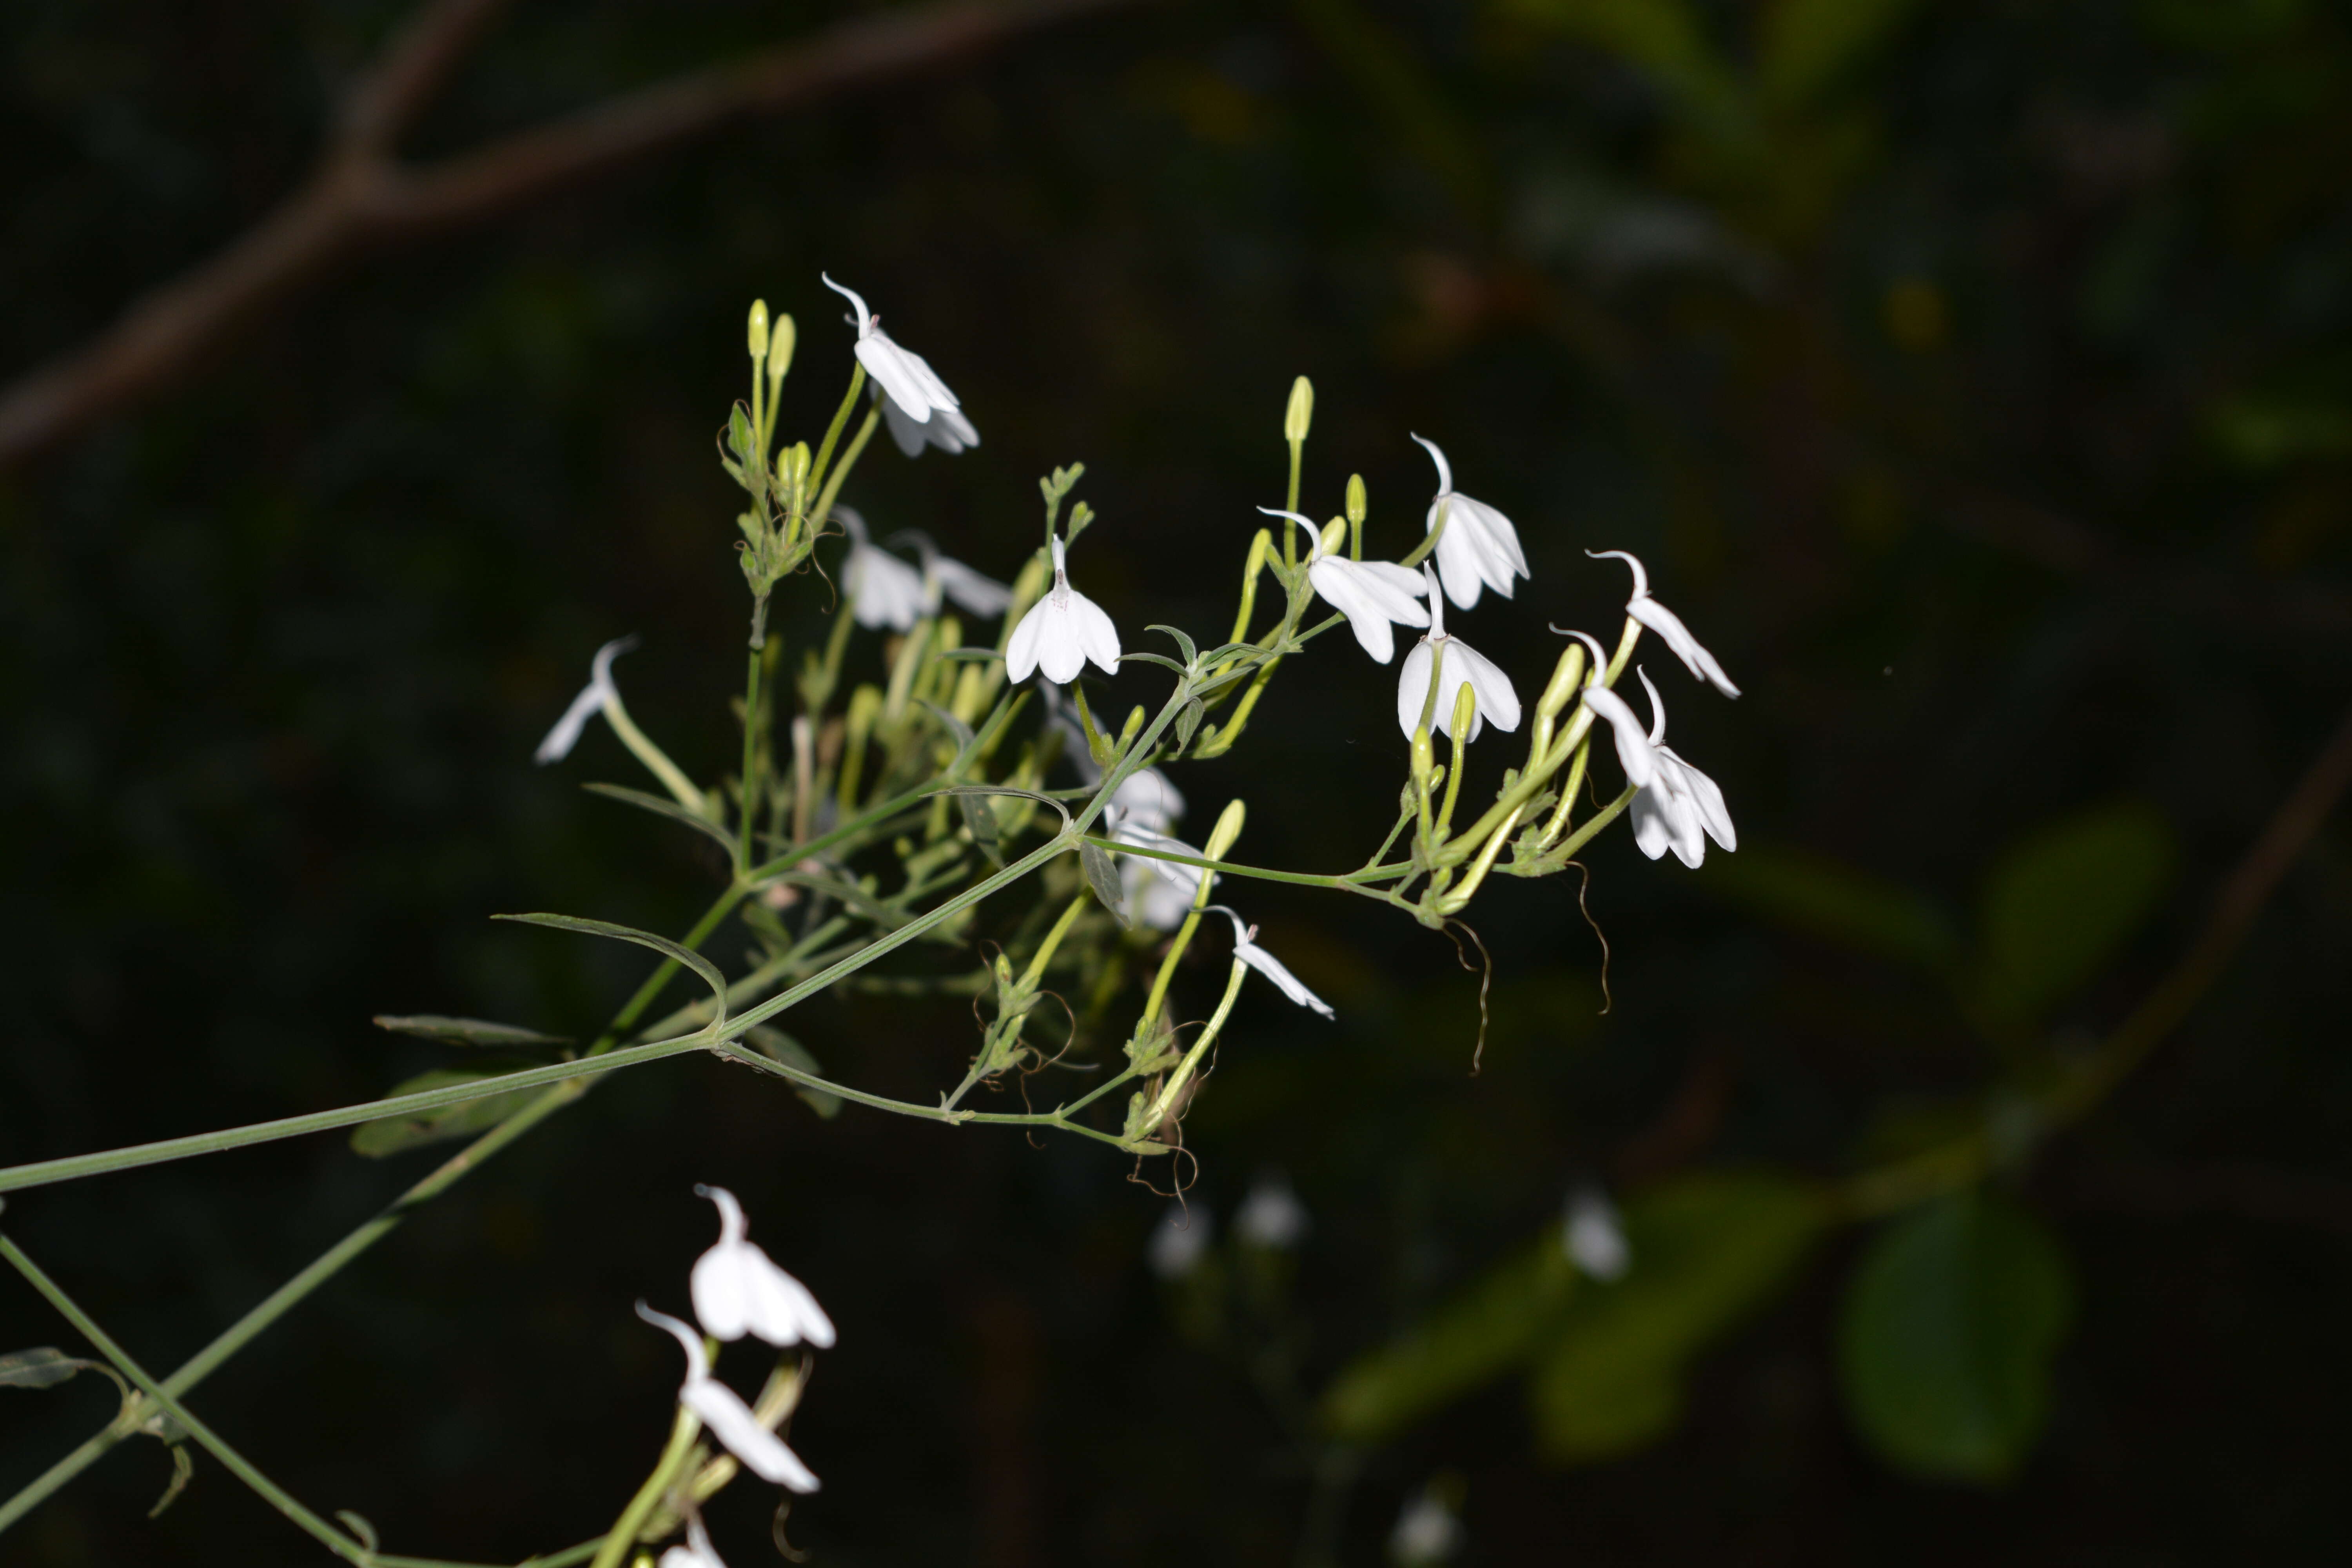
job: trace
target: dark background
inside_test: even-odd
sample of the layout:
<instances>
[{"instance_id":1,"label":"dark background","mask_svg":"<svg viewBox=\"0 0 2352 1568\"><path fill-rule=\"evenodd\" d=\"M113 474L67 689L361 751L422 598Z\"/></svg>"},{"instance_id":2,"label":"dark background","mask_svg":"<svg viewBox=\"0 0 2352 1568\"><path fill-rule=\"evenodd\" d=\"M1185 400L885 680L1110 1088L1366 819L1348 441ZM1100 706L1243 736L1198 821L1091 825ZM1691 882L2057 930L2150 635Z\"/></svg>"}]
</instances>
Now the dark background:
<instances>
[{"instance_id":1,"label":"dark background","mask_svg":"<svg viewBox=\"0 0 2352 1568\"><path fill-rule=\"evenodd\" d=\"M601 728L565 771L529 763L601 639L642 634L621 675L635 713L698 776L727 767L743 606L713 433L740 384L742 309L758 293L802 324L782 425L814 436L836 397L850 338L817 271L853 280L961 394L987 443L964 458L871 457L844 498L1003 574L1034 539L1034 475L1081 458L1098 512L1081 580L1139 643L1148 620L1221 636L1255 504L1279 500L1289 378L1317 382L1306 506L1327 515L1360 469L1381 554L1417 539L1431 474L1408 429L1442 441L1464 489L1518 519L1534 580L1459 626L1532 689L1556 651L1546 620L1609 628L1624 578L1582 548L1631 547L1747 690L1728 705L1673 675L1674 743L1724 784L1747 847L1801 846L1966 909L2004 846L2069 812L2125 797L2154 804L2179 847L2163 910L2059 1023L2105 1029L2179 958L2221 880L2335 726L2352 670L2352 16L2315 2L1811 5L1884 26L1821 81L1774 75L1771 32L1802 5L1691 5L1689 47L1608 25L1622 6L1303 3L1139 6L705 142L469 231L368 258L281 304L189 381L0 479L0 837L11 871L0 1149L11 1164L362 1100L440 1058L369 1027L373 1012L447 1011L589 1033L643 973L623 952L484 921L526 908L682 929L709 890L676 835L578 791L630 765ZM1550 1223L1570 1183L1755 1160L1834 1174L1877 1107L1987 1079L1987 1050L1883 967L1772 924L1614 834L1591 857L1615 1008L1569 879L1496 887L1472 911L1497 976L1482 1075L1469 1076L1479 991L1448 942L1370 905L1253 887L1267 942L1339 1007L1329 1026L1254 992L1189 1127L1220 1220L1261 1170L1286 1170L1316 1218L1272 1322L1190 1335L1140 1258L1162 1205L1101 1147L808 1110L773 1085L695 1059L618 1079L423 1214L205 1386L194 1405L299 1497L368 1515L394 1550L485 1560L561 1546L603 1529L657 1447L678 1369L628 1303L677 1305L712 1220L690 1184L724 1181L843 1327L793 1436L827 1487L792 1523L820 1563L1289 1562L1307 1491L1297 1448L1251 1371L1278 1352L1309 1389ZM1338 1554L1374 1562L1399 1502L1441 1468L1465 1479L1470 1562L2081 1563L2340 1561L2351 1079L2343 1047L2352 860L2331 827L2290 876L2218 991L2121 1094L2021 1178L2073 1256L2081 1296L2045 1436L2013 1483L1984 1489L1903 1479L1851 1435L1831 1366L1843 1241L1701 1365L1686 1419L1661 1447L1602 1467L1547 1466L1507 1380L1369 1458ZM302 175L334 99L402 7L18 4L0 12L0 366L31 368L231 238ZM152 1369L172 1366L427 1166L361 1160L332 1134L12 1196L7 1226ZM1231 794L1251 802L1244 858L1310 869L1355 865L1386 827L1403 763L1384 673L1328 642L1285 671L1234 756L1177 770L1200 833ZM487 38L408 144L427 155L820 25L838 5L522 5ZM49 1565L308 1561L319 1554L207 1458L185 1498L148 1523L167 1465L151 1443L123 1447L12 1533L6 1559ZM974 1039L962 1006L857 999L796 1012L793 1030L851 1082L922 1099L956 1076ZM28 1479L111 1410L93 1380L0 1397L0 1489ZM730 1562L767 1562L761 1500L739 1486L713 1517ZM0 1344L74 1343L24 1288L0 1282ZM816 587L784 612L788 647L823 634ZM1178 982L1202 1010L1215 965Z\"/></svg>"}]
</instances>

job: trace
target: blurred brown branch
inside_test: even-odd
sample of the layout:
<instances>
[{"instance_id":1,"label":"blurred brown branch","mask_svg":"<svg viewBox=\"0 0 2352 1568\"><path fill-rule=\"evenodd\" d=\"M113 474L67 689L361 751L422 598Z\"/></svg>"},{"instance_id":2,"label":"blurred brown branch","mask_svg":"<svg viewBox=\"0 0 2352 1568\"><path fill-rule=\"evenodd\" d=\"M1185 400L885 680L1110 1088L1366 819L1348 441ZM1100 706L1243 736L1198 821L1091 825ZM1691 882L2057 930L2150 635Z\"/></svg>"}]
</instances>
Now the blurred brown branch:
<instances>
[{"instance_id":1,"label":"blurred brown branch","mask_svg":"<svg viewBox=\"0 0 2352 1568\"><path fill-rule=\"evenodd\" d=\"M401 163L394 145L507 0L436 0L422 8L349 94L313 177L219 255L137 300L97 339L21 377L0 395L0 468L10 468L157 394L257 318L339 265L372 251L486 219L622 164L751 119L940 64L1028 30L1127 0L947 0L863 16L734 63L682 74L421 169Z\"/></svg>"}]
</instances>

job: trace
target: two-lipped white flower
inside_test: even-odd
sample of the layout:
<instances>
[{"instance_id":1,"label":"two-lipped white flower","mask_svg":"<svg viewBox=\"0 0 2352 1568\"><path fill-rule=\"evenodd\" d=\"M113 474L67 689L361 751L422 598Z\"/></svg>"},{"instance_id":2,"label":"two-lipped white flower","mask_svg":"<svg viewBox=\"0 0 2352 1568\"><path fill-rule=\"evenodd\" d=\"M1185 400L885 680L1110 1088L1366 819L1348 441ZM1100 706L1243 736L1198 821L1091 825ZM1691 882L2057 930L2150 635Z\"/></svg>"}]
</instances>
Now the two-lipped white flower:
<instances>
[{"instance_id":1,"label":"two-lipped white flower","mask_svg":"<svg viewBox=\"0 0 2352 1568\"><path fill-rule=\"evenodd\" d=\"M1116 673L1121 650L1116 627L1101 607L1067 584L1065 541L1056 536L1052 542L1054 584L1015 626L1008 645L1006 656L1008 679L1018 684L1040 668L1056 685L1073 681L1089 659L1107 673Z\"/></svg>"},{"instance_id":2,"label":"two-lipped white flower","mask_svg":"<svg viewBox=\"0 0 2352 1568\"><path fill-rule=\"evenodd\" d=\"M1158 834L1170 831L1187 808L1183 795L1160 770L1147 765L1130 773L1114 792L1109 805L1120 813L1121 821Z\"/></svg>"},{"instance_id":3,"label":"two-lipped white flower","mask_svg":"<svg viewBox=\"0 0 2352 1568\"><path fill-rule=\"evenodd\" d=\"M1203 875L1210 875L1196 866L1140 855L1120 856L1121 891L1136 922L1159 931L1173 931L1192 912ZM1201 849L1152 829L1139 817L1114 807L1105 811L1110 837L1118 842L1162 853L1203 858Z\"/></svg>"},{"instance_id":4,"label":"two-lipped white flower","mask_svg":"<svg viewBox=\"0 0 2352 1568\"><path fill-rule=\"evenodd\" d=\"M1475 739L1489 720L1505 733L1516 730L1521 716L1520 702L1507 676L1486 658L1444 631L1443 601L1437 591L1435 576L1426 565L1423 569L1428 584L1430 630L1404 657L1397 698L1400 727L1409 741L1421 726L1431 689L1433 663L1437 664L1439 687L1431 722L1433 731L1451 735L1454 705L1461 687L1468 684L1475 697L1469 742Z\"/></svg>"},{"instance_id":5,"label":"two-lipped white flower","mask_svg":"<svg viewBox=\"0 0 2352 1568\"><path fill-rule=\"evenodd\" d=\"M1474 608L1484 588L1490 587L1507 598L1512 596L1514 578L1531 575L1514 525L1497 509L1454 491L1449 460L1435 444L1413 434L1412 438L1430 453L1438 469L1439 490L1427 513L1425 531L1433 531L1444 523L1434 552L1446 595L1461 609Z\"/></svg>"},{"instance_id":6,"label":"two-lipped white flower","mask_svg":"<svg viewBox=\"0 0 2352 1568\"><path fill-rule=\"evenodd\" d=\"M843 571L843 588L856 624L868 628L907 632L937 602L927 595L925 574L910 563L870 542L862 516L853 509L836 505L831 511L851 541Z\"/></svg>"},{"instance_id":7,"label":"two-lipped white flower","mask_svg":"<svg viewBox=\"0 0 2352 1568\"><path fill-rule=\"evenodd\" d=\"M1277 1172L1259 1175L1235 1213L1234 1220L1234 1232L1246 1243L1272 1250L1287 1250L1302 1240L1310 1227L1310 1216L1286 1179Z\"/></svg>"},{"instance_id":8,"label":"two-lipped white flower","mask_svg":"<svg viewBox=\"0 0 2352 1568\"><path fill-rule=\"evenodd\" d=\"M1425 579L1407 568L1391 563L1354 561L1324 550L1320 531L1308 519L1297 512L1261 507L1261 512L1290 519L1304 527L1311 546L1307 575L1318 595L1346 616L1360 645L1379 663L1389 664L1393 655L1393 623L1420 627L1429 626L1429 613L1420 601L1426 591Z\"/></svg>"},{"instance_id":9,"label":"two-lipped white flower","mask_svg":"<svg viewBox=\"0 0 2352 1568\"><path fill-rule=\"evenodd\" d=\"M1209 906L1227 914L1232 923L1234 940L1234 958L1271 980L1290 1001L1328 1018L1335 1017L1335 1010L1307 987L1275 956L1255 943L1256 927L1247 924L1232 910L1221 905Z\"/></svg>"},{"instance_id":10,"label":"two-lipped white flower","mask_svg":"<svg viewBox=\"0 0 2352 1568\"><path fill-rule=\"evenodd\" d=\"M826 286L848 299L855 307L858 338L854 353L880 392L884 415L895 441L908 457L919 455L927 444L954 454L981 444L976 430L961 412L959 401L922 357L898 344L885 333L859 294L820 274Z\"/></svg>"},{"instance_id":11,"label":"two-lipped white flower","mask_svg":"<svg viewBox=\"0 0 2352 1568\"><path fill-rule=\"evenodd\" d=\"M576 745L589 719L620 699L611 677L611 666L616 658L635 647L638 639L633 635L608 641L593 656L591 682L578 694L536 750L535 761L542 765L563 759Z\"/></svg>"},{"instance_id":12,"label":"two-lipped white flower","mask_svg":"<svg viewBox=\"0 0 2352 1568\"><path fill-rule=\"evenodd\" d=\"M688 1521L688 1538L685 1543L674 1544L666 1550L659 1561L659 1568L727 1568L716 1552L699 1518L691 1515Z\"/></svg>"},{"instance_id":13,"label":"two-lipped white flower","mask_svg":"<svg viewBox=\"0 0 2352 1568\"><path fill-rule=\"evenodd\" d=\"M1609 1284L1623 1277L1632 1266L1632 1255L1615 1207L1598 1187L1585 1186L1572 1194L1562 1225L1562 1247L1570 1258L1580 1269L1597 1281Z\"/></svg>"},{"instance_id":14,"label":"two-lipped white flower","mask_svg":"<svg viewBox=\"0 0 2352 1568\"><path fill-rule=\"evenodd\" d=\"M834 1325L805 1286L773 1262L761 1247L748 1240L745 1215L736 1197L725 1188L698 1184L696 1192L719 1206L722 1228L721 1238L697 1261L690 1275L690 1292L697 1319L711 1337L730 1342L749 1333L780 1349L804 1342L820 1349L830 1348L836 1339Z\"/></svg>"},{"instance_id":15,"label":"two-lipped white flower","mask_svg":"<svg viewBox=\"0 0 2352 1568\"><path fill-rule=\"evenodd\" d=\"M1696 868L1703 863L1707 837L1727 851L1737 851L1737 837L1723 795L1715 782L1662 743L1665 726L1662 699L1644 671L1637 670L1653 707L1654 720L1646 736L1631 707L1607 688L1587 688L1582 696L1586 705L1612 724L1619 758L1629 781L1638 787L1631 807L1636 847L1654 861L1670 848L1685 866Z\"/></svg>"},{"instance_id":16,"label":"two-lipped white flower","mask_svg":"<svg viewBox=\"0 0 2352 1568\"><path fill-rule=\"evenodd\" d=\"M711 1376L703 1339L688 1324L653 1310L641 1300L635 1308L640 1317L671 1333L688 1354L688 1373L679 1393L679 1403L699 1418L707 1429L746 1467L763 1479L800 1493L818 1490L820 1482L782 1440L764 1425L739 1395Z\"/></svg>"},{"instance_id":17,"label":"two-lipped white flower","mask_svg":"<svg viewBox=\"0 0 2352 1568\"><path fill-rule=\"evenodd\" d=\"M922 542L925 613L937 614L943 598L971 615L991 618L1001 616L1012 602L1011 587L938 552L927 541Z\"/></svg>"},{"instance_id":18,"label":"two-lipped white flower","mask_svg":"<svg viewBox=\"0 0 2352 1568\"><path fill-rule=\"evenodd\" d=\"M1641 560L1624 551L1586 552L1592 558L1618 558L1627 563L1633 574L1633 592L1625 607L1629 616L1659 635L1695 677L1712 685L1726 696L1737 699L1741 694L1712 654L1697 641L1679 616L1650 596L1646 569Z\"/></svg>"}]
</instances>

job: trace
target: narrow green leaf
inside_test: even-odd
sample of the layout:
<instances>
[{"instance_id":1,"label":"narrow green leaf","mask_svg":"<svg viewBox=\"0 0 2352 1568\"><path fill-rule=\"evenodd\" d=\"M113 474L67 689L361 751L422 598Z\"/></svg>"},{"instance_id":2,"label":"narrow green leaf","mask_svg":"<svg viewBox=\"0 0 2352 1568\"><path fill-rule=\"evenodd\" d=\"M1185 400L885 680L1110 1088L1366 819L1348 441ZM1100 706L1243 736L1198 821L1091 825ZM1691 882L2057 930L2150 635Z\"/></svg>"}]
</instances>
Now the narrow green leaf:
<instances>
[{"instance_id":1,"label":"narrow green leaf","mask_svg":"<svg viewBox=\"0 0 2352 1568\"><path fill-rule=\"evenodd\" d=\"M54 1347L39 1347L0 1355L0 1387L45 1388L62 1384L82 1370L94 1370L98 1364L82 1359L70 1357Z\"/></svg>"},{"instance_id":2,"label":"narrow green leaf","mask_svg":"<svg viewBox=\"0 0 2352 1568\"><path fill-rule=\"evenodd\" d=\"M769 1025L754 1025L744 1036L754 1047L778 1063L811 1076L823 1078L823 1070L816 1058L791 1036ZM838 1096L817 1089L799 1086L794 1091L820 1118L830 1120L838 1114L844 1103Z\"/></svg>"},{"instance_id":3,"label":"narrow green leaf","mask_svg":"<svg viewBox=\"0 0 2352 1568\"><path fill-rule=\"evenodd\" d=\"M996 814L992 802L974 792L959 792L956 797L962 817L975 845L993 866L1001 868L1003 862L998 831Z\"/></svg>"},{"instance_id":4,"label":"narrow green leaf","mask_svg":"<svg viewBox=\"0 0 2352 1568\"><path fill-rule=\"evenodd\" d=\"M2067 819L2031 836L2007 852L1988 879L1982 907L1983 944L1977 989L1979 1004L1993 1018L2012 1024L2030 1024L2091 978L2156 910L2173 875L2173 837L2163 817L2147 804L2126 800Z\"/></svg>"},{"instance_id":5,"label":"narrow green leaf","mask_svg":"<svg viewBox=\"0 0 2352 1568\"><path fill-rule=\"evenodd\" d=\"M173 1473L164 1491L145 1516L151 1520L157 1518L172 1505L186 1488L194 1474L193 1457L185 1442L173 1442L168 1445L173 1457Z\"/></svg>"},{"instance_id":6,"label":"narrow green leaf","mask_svg":"<svg viewBox=\"0 0 2352 1568\"><path fill-rule=\"evenodd\" d=\"M1696 1174L1672 1182L1627 1205L1622 1217L1633 1265L1622 1280L1583 1288L1538 1358L1529 1394L1538 1437L1552 1458L1570 1463L1602 1459L1633 1451L1666 1435L1680 1414L1685 1376L1695 1358L1769 1298L1793 1270L1830 1215L1816 1190L1782 1175L1726 1173Z\"/></svg>"},{"instance_id":7,"label":"narrow green leaf","mask_svg":"<svg viewBox=\"0 0 2352 1568\"><path fill-rule=\"evenodd\" d=\"M553 913L494 914L494 920L525 923L631 942L658 952L697 973L713 991L715 1008L713 1027L723 1026L727 1015L726 984L723 975L709 960L667 938L648 931L613 923Z\"/></svg>"},{"instance_id":8,"label":"narrow green leaf","mask_svg":"<svg viewBox=\"0 0 2352 1568\"><path fill-rule=\"evenodd\" d=\"M2001 1198L1973 1191L1937 1201L1890 1225L1874 1240L1849 1285L1839 1328L1839 1371L1850 1414L1862 1435L1883 1458L1902 1469L1947 1479L1994 1484L2011 1476L2037 1436L2048 1408L2050 1364L2072 1317L2074 1292L2063 1253L2037 1220Z\"/></svg>"},{"instance_id":9,"label":"narrow green leaf","mask_svg":"<svg viewBox=\"0 0 2352 1568\"><path fill-rule=\"evenodd\" d=\"M368 1158L380 1158L446 1139L468 1135L494 1125L535 1096L532 1089L497 1092L410 1115L395 1115L362 1123L353 1129L350 1143L354 1152ZM474 1069L435 1069L404 1081L390 1091L387 1098L475 1082L495 1075Z\"/></svg>"},{"instance_id":10,"label":"narrow green leaf","mask_svg":"<svg viewBox=\"0 0 2352 1568\"><path fill-rule=\"evenodd\" d=\"M1412 1330L1347 1367L1333 1383L1322 1401L1322 1422L1333 1436L1350 1443L1377 1444L1401 1434L1417 1421L1525 1361L1572 1297L1580 1282L1554 1229L1548 1228L1539 1238Z\"/></svg>"},{"instance_id":11,"label":"narrow green leaf","mask_svg":"<svg viewBox=\"0 0 2352 1568\"><path fill-rule=\"evenodd\" d=\"M1197 663L1197 650L1192 638L1180 628L1171 626L1154 624L1146 630L1163 632L1178 644L1183 660L1188 667Z\"/></svg>"},{"instance_id":12,"label":"narrow green leaf","mask_svg":"<svg viewBox=\"0 0 2352 1568\"><path fill-rule=\"evenodd\" d=\"M1939 973L1948 973L1958 963L1960 944L1948 917L1924 895L1825 857L1795 848L1759 844L1744 847L1739 855L1711 858L1699 875L1702 885L1718 896L1779 924L1842 946Z\"/></svg>"},{"instance_id":13,"label":"narrow green leaf","mask_svg":"<svg viewBox=\"0 0 2352 1568\"><path fill-rule=\"evenodd\" d=\"M581 786L587 791L630 805L689 826L711 838L731 856L736 847L733 838L724 827L702 814L689 810L674 800L624 786L601 782L589 782Z\"/></svg>"},{"instance_id":14,"label":"narrow green leaf","mask_svg":"<svg viewBox=\"0 0 2352 1568\"><path fill-rule=\"evenodd\" d=\"M1205 712L1205 705L1202 700L1195 699L1187 702L1178 717L1175 726L1180 752L1189 747Z\"/></svg>"},{"instance_id":15,"label":"narrow green leaf","mask_svg":"<svg viewBox=\"0 0 2352 1568\"><path fill-rule=\"evenodd\" d=\"M376 1016L372 1022L386 1031L460 1046L499 1047L562 1047L574 1043L571 1038L545 1034L524 1027L469 1018L433 1015Z\"/></svg>"},{"instance_id":16,"label":"narrow green leaf","mask_svg":"<svg viewBox=\"0 0 2352 1568\"><path fill-rule=\"evenodd\" d=\"M1098 846L1089 841L1081 841L1079 847L1082 865L1089 886L1096 897L1123 928L1129 923L1122 909L1123 891L1119 874L1109 854Z\"/></svg>"}]
</instances>

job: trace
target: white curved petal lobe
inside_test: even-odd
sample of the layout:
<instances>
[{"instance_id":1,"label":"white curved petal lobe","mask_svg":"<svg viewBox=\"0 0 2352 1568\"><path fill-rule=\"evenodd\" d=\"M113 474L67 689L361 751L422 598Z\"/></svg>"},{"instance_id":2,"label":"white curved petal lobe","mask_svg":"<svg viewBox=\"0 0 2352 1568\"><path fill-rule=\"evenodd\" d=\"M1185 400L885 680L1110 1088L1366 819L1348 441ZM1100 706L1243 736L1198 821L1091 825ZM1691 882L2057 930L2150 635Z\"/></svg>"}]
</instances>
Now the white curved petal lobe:
<instances>
[{"instance_id":1,"label":"white curved petal lobe","mask_svg":"<svg viewBox=\"0 0 2352 1568\"><path fill-rule=\"evenodd\" d=\"M1626 614L1659 635L1696 678L1708 682L1728 697L1738 698L1740 692L1711 652L1699 643L1677 616L1654 599L1644 596L1629 601Z\"/></svg>"},{"instance_id":2,"label":"white curved petal lobe","mask_svg":"<svg viewBox=\"0 0 2352 1568\"><path fill-rule=\"evenodd\" d=\"M1643 789L1658 778L1657 757L1637 716L1616 692L1605 688L1592 687L1581 692L1584 704L1612 724L1618 758L1629 782Z\"/></svg>"},{"instance_id":3,"label":"white curved petal lobe","mask_svg":"<svg viewBox=\"0 0 2352 1568\"><path fill-rule=\"evenodd\" d=\"M709 1432L748 1468L765 1479L803 1494L819 1490L819 1480L778 1436L761 1425L750 1406L730 1388L708 1377L690 1383L681 1390L680 1402L699 1417Z\"/></svg>"}]
</instances>

